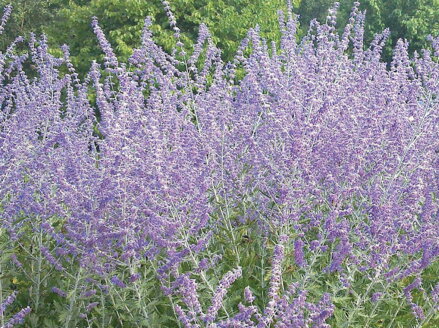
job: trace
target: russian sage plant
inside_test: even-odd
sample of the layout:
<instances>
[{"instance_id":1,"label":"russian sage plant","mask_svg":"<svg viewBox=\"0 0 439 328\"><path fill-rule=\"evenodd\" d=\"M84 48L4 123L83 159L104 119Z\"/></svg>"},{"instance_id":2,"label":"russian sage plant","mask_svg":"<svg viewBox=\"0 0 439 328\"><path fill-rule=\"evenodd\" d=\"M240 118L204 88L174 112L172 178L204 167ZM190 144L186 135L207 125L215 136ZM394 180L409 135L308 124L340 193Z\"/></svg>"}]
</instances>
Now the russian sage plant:
<instances>
[{"instance_id":1,"label":"russian sage plant","mask_svg":"<svg viewBox=\"0 0 439 328\"><path fill-rule=\"evenodd\" d=\"M51 56L45 36L19 37L0 57L0 232L0 317L5 328L21 322L26 314L29 327L278 327L433 327L439 323L439 94L439 39L431 37L432 49L408 56L408 41L399 40L389 67L379 57L390 31L385 30L368 46L363 41L365 14L356 2L342 36L336 33L337 3L330 9L325 24L313 20L304 39L296 40L297 21L291 10L279 13L280 43L269 43L260 36L258 27L249 30L233 61L224 64L205 24L200 26L198 40L190 54L185 51L169 2L162 1L177 43L171 55L155 44L147 17L140 44L127 63L119 61L95 17L91 24L105 57L103 63L94 62L84 80L80 80L71 62L68 45L62 46L63 58ZM8 323L3 317L4 309L17 294L16 313ZM2 31L12 8L7 7L0 26Z\"/></svg>"}]
</instances>

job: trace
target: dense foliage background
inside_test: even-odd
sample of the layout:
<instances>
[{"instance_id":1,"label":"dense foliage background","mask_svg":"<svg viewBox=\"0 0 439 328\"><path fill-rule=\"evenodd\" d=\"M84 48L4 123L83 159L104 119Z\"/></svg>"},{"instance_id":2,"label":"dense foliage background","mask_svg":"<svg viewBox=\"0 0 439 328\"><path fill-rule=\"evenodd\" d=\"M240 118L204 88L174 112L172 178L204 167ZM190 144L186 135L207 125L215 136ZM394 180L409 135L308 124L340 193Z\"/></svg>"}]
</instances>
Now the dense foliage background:
<instances>
[{"instance_id":1,"label":"dense foliage background","mask_svg":"<svg viewBox=\"0 0 439 328\"><path fill-rule=\"evenodd\" d=\"M97 16L117 55L124 59L131 55L133 48L139 45L139 40L144 18L151 15L153 21L152 30L158 43L168 51L172 48L174 42L167 18L160 0L13 0L15 11L0 43L3 50L17 35L27 36L30 32L40 33L44 32L48 34L49 45L54 53L59 53L58 47L65 43L69 44L73 62L83 76L89 68L92 60L100 56L90 24L92 16ZM269 40L279 41L280 35L277 30L278 10L286 10L286 0L171 0L170 4L182 33L183 40L188 47L197 37L199 24L205 23L211 32L213 40L222 51L222 58L227 61L231 60L240 42L249 28L260 25L261 35ZM421 50L430 46L427 40L428 35L437 35L439 31L439 0L361 0L360 9L367 10L367 19L365 23L365 42L371 42L375 34L389 27L391 34L384 50L384 60L390 62L392 49L400 37L410 40L409 51ZM293 0L292 4L300 22L298 37L302 36L308 28L310 21L315 18L324 22L327 15L327 9L335 2L332 0ZM341 0L338 19L338 28L340 33L347 21L355 0ZM11 0L0 0L0 6L4 7Z\"/></svg>"}]
</instances>

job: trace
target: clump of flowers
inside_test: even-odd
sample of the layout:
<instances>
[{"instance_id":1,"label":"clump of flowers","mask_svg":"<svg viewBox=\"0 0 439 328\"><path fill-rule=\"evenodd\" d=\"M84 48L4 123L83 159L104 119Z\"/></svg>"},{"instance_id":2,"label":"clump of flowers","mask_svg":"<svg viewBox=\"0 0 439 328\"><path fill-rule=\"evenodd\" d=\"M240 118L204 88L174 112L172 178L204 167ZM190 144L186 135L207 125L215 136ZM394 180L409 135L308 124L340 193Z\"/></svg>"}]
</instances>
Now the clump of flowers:
<instances>
[{"instance_id":1,"label":"clump of flowers","mask_svg":"<svg viewBox=\"0 0 439 328\"><path fill-rule=\"evenodd\" d=\"M364 326L397 323L403 305L413 312L410 320L422 326L435 318L437 311L437 281L431 279L439 254L439 86L438 39L432 38L432 49L409 57L407 40L399 40L389 67L379 57L390 31L384 30L367 46L363 41L365 14L356 2L342 36L336 32L336 4L330 9L326 23L312 21L308 33L300 42L296 40L297 21L292 12L279 13L280 43L269 43L260 36L258 28L251 28L232 62L224 63L205 25L201 25L198 40L190 53L184 48L169 2L163 2L175 34L175 50L169 55L153 41L150 19L146 19L140 46L126 63L118 61L96 17L91 23L105 57L103 65L94 61L86 78L81 82L70 60L68 46L62 46L63 58L51 56L45 37L30 36L26 55L14 50L21 37L0 56L0 184L0 228L7 236L4 246L13 254L10 265L30 278L29 302L37 316L45 287L68 311L59 320L64 326L109 325L176 325L177 320L183 327L324 327L359 324ZM10 323L20 323L30 309L25 307ZM1 24L0 32L11 10L8 6ZM46 282L54 275L59 278L50 285ZM397 300L397 308L388 299Z\"/></svg>"},{"instance_id":2,"label":"clump of flowers","mask_svg":"<svg viewBox=\"0 0 439 328\"><path fill-rule=\"evenodd\" d=\"M0 320L1 328L11 328L18 324L19 324L23 323L26 316L31 312L31 308L29 307L24 308L19 311L10 317L9 320L6 320L6 313L5 313L8 307L15 301L17 294L15 291L12 293L3 300L0 303Z\"/></svg>"}]
</instances>

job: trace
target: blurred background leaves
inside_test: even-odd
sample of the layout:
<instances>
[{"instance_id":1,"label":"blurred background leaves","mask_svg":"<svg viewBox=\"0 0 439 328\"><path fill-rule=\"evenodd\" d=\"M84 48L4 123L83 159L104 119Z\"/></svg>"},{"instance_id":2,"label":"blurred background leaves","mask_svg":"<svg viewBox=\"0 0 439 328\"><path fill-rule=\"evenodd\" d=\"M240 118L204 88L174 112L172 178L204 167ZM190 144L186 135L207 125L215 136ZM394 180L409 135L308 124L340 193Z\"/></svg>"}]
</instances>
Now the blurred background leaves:
<instances>
[{"instance_id":1,"label":"blurred background leaves","mask_svg":"<svg viewBox=\"0 0 439 328\"><path fill-rule=\"evenodd\" d=\"M57 49L66 42L70 47L73 62L82 74L88 71L92 60L103 57L90 26L92 17L97 16L101 26L121 59L125 60L130 56L132 49L139 45L141 33L145 17L151 16L153 23L152 27L157 43L170 52L175 44L167 17L160 0L0 0L0 6L4 6L11 2L14 7L12 17L0 41L0 47L4 50L17 35L28 36L30 32L47 34L53 53L62 53ZM178 25L182 31L182 40L188 47L197 37L199 24L205 23L213 34L213 39L222 51L222 56L225 61L231 60L240 42L251 27L260 26L262 36L271 41L277 41L279 37L277 11L287 9L287 0L170 0L171 7L176 17ZM439 35L439 0L362 0L360 10L367 10L365 43L372 41L374 35L389 26L391 33L391 37L384 52L384 60L389 61L391 57L391 50L399 38L406 38L410 43L410 52L429 47L427 35ZM299 15L300 28L299 35L303 35L307 29L311 19L316 18L321 21L325 21L328 8L333 5L334 0L292 0L293 11ZM354 0L341 0L340 4L338 25L341 31L348 19Z\"/></svg>"}]
</instances>

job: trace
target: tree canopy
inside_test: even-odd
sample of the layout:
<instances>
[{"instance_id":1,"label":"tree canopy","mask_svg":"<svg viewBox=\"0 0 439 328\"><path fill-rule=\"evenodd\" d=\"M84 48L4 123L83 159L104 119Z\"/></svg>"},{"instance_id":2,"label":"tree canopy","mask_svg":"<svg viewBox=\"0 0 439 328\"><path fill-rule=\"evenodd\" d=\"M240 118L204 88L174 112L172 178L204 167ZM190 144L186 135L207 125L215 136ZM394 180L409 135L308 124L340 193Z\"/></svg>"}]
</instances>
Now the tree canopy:
<instances>
[{"instance_id":1,"label":"tree canopy","mask_svg":"<svg viewBox=\"0 0 439 328\"><path fill-rule=\"evenodd\" d=\"M91 60L100 55L96 40L90 27L91 17L96 16L120 58L127 58L131 53L133 48L139 45L141 33L145 18L150 15L153 23L151 28L158 44L170 51L175 43L163 5L160 0L95 0L91 1L75 0L69 0L67 6L62 7L58 12L58 18L49 29L50 42L53 46L68 42L74 62L82 70L88 69ZM230 60L239 43L250 28L259 25L263 36L273 40L278 39L277 16L278 10L286 10L286 4L285 0L222 0L218 1L206 0L171 0L169 5L175 16L178 25L182 32L182 40L186 45L196 40L200 23L206 24L212 34L213 40L222 50L224 60Z\"/></svg>"},{"instance_id":2,"label":"tree canopy","mask_svg":"<svg viewBox=\"0 0 439 328\"><path fill-rule=\"evenodd\" d=\"M0 42L2 50L18 35L27 36L30 32L47 33L52 52L62 54L58 47L65 43L69 45L73 62L81 73L87 71L93 59L103 57L91 27L91 20L95 15L120 59L126 59L140 42L140 36L145 18L150 15L153 23L151 29L158 44L170 51L175 43L166 13L161 0L13 0L14 11ZM278 23L278 10L287 10L287 0L168 0L181 32L182 41L188 46L197 39L199 24L204 23L209 28L214 42L220 47L224 61L231 60L240 42L250 28L259 25L263 37L276 42L279 38ZM371 41L374 35L387 27L391 30L390 40L384 51L384 59L390 61L391 51L399 38L408 39L411 52L429 47L428 34L439 35L439 0L362 0L360 9L366 11L365 36L366 43ZM299 15L301 33L304 34L312 17L324 22L329 8L334 4L334 0L293 0L292 4L294 12ZM341 0L338 15L338 27L342 30L348 19L355 0ZM0 6L6 6L12 0L0 0Z\"/></svg>"},{"instance_id":3,"label":"tree canopy","mask_svg":"<svg viewBox=\"0 0 439 328\"><path fill-rule=\"evenodd\" d=\"M384 56L387 61L391 56L391 49L395 46L398 39L406 39L410 44L409 50L412 52L418 50L429 47L429 43L427 38L430 34L434 36L439 34L439 0L362 0L360 3L360 10L366 10L365 31L365 37L366 43L371 41L376 33L382 32L385 28L389 28L391 33L389 42L387 46L384 50ZM333 5L334 0L303 0L297 8L302 26L307 26L312 18L316 18L321 21L324 21L327 14L327 9ZM355 0L340 0L339 16L339 28L342 29L346 23Z\"/></svg>"}]
</instances>

